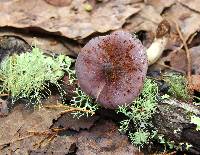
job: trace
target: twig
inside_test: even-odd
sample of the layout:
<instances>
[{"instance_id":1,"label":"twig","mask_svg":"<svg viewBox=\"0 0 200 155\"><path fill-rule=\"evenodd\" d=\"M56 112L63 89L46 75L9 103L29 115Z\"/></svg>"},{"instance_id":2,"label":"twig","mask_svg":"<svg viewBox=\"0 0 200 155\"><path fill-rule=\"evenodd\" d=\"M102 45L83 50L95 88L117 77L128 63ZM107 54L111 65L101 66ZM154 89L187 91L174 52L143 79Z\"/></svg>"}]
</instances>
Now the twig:
<instances>
[{"instance_id":1,"label":"twig","mask_svg":"<svg viewBox=\"0 0 200 155\"><path fill-rule=\"evenodd\" d=\"M34 144L34 147L40 148L42 145L45 146L47 145L57 136L58 132L65 130L67 129L65 128L51 128L51 131L47 131L49 130L41 132L29 131L28 132L33 134L34 135L38 135L36 136L41 135L43 135L48 136L46 137L40 141ZM46 143L43 142L47 141L46 142Z\"/></svg>"},{"instance_id":2,"label":"twig","mask_svg":"<svg viewBox=\"0 0 200 155\"><path fill-rule=\"evenodd\" d=\"M50 135L52 134L52 132L46 131L41 132L31 131L26 131L29 133L35 136L40 136L45 135L43 136Z\"/></svg>"},{"instance_id":3,"label":"twig","mask_svg":"<svg viewBox=\"0 0 200 155\"><path fill-rule=\"evenodd\" d=\"M53 141L54 138L56 138L57 134L54 134L49 137L48 138L47 142L42 145L44 146L48 145L51 141Z\"/></svg>"},{"instance_id":4,"label":"twig","mask_svg":"<svg viewBox=\"0 0 200 155\"><path fill-rule=\"evenodd\" d=\"M71 107L66 105L58 104L59 105L54 105L44 106L45 108L60 109L67 109L61 112L61 114L62 114L74 111L80 111L88 113L92 113L90 114L93 115L95 114L95 112L88 110L84 108Z\"/></svg>"},{"instance_id":5,"label":"twig","mask_svg":"<svg viewBox=\"0 0 200 155\"><path fill-rule=\"evenodd\" d=\"M33 146L39 148L43 145L44 146L48 145L56 136L58 134L54 133L55 134L51 133L53 134L49 135L40 141L34 144ZM45 144L44 142L47 140L47 141Z\"/></svg>"},{"instance_id":6,"label":"twig","mask_svg":"<svg viewBox=\"0 0 200 155\"><path fill-rule=\"evenodd\" d=\"M42 145L42 143L44 147L45 146L51 142L56 136L59 131L63 130L65 129L58 129L60 130L52 129L50 130L52 131L47 131L49 130L41 132L32 131L28 131L28 133L30 133L36 136L47 136L41 140L33 145L33 147L35 147L40 148ZM47 140L47 141L45 144L44 142Z\"/></svg>"},{"instance_id":7,"label":"twig","mask_svg":"<svg viewBox=\"0 0 200 155\"><path fill-rule=\"evenodd\" d=\"M184 45L182 43L181 45L172 51L172 52L176 52L182 49Z\"/></svg>"},{"instance_id":8,"label":"twig","mask_svg":"<svg viewBox=\"0 0 200 155\"><path fill-rule=\"evenodd\" d=\"M19 141L23 140L27 138L29 138L35 135L33 134L29 135L26 136L22 137L21 137L17 139L12 140L9 142L4 143L0 144L0 146L2 146L13 143Z\"/></svg>"},{"instance_id":9,"label":"twig","mask_svg":"<svg viewBox=\"0 0 200 155\"><path fill-rule=\"evenodd\" d=\"M187 68L187 74L189 86L192 84L191 73L191 67L192 69L191 62L191 55L189 50L185 39L184 38L179 26L177 22L175 22L177 31L181 40L182 40L186 53L188 63Z\"/></svg>"},{"instance_id":10,"label":"twig","mask_svg":"<svg viewBox=\"0 0 200 155\"><path fill-rule=\"evenodd\" d=\"M179 70L175 68L161 63L157 62L156 61L157 64L170 69L175 71L178 72L185 74L185 72L181 70Z\"/></svg>"},{"instance_id":11,"label":"twig","mask_svg":"<svg viewBox=\"0 0 200 155\"><path fill-rule=\"evenodd\" d=\"M48 136L44 138L38 142L37 142L32 146L35 148L40 148L43 142L47 139L48 139L49 135Z\"/></svg>"},{"instance_id":12,"label":"twig","mask_svg":"<svg viewBox=\"0 0 200 155\"><path fill-rule=\"evenodd\" d=\"M75 108L67 110L61 112L61 114L64 114L70 112L76 111L80 111L88 113L91 113L91 115L94 115L95 113L89 110L88 110L81 108Z\"/></svg>"},{"instance_id":13,"label":"twig","mask_svg":"<svg viewBox=\"0 0 200 155\"><path fill-rule=\"evenodd\" d=\"M176 151L172 151L174 152L168 152L158 153L154 153L150 155L174 155L178 152Z\"/></svg>"},{"instance_id":14,"label":"twig","mask_svg":"<svg viewBox=\"0 0 200 155\"><path fill-rule=\"evenodd\" d=\"M191 44L192 41L197 34L197 32L196 32L193 34L192 35L187 42L189 44Z\"/></svg>"},{"instance_id":15,"label":"twig","mask_svg":"<svg viewBox=\"0 0 200 155\"><path fill-rule=\"evenodd\" d=\"M40 147L42 144L43 143L44 143L46 139L48 141L43 145L45 146L51 142L56 136L58 133L59 132L67 129L65 128L52 128L51 131L47 131L49 130L41 132L31 131L26 131L31 135L27 135L23 137L21 137L17 139L12 140L9 142L5 142L7 143L0 144L0 146L2 146L13 143L19 141L23 140L27 138L29 138L35 136L48 136L46 137L39 142L33 145L36 146Z\"/></svg>"},{"instance_id":16,"label":"twig","mask_svg":"<svg viewBox=\"0 0 200 155\"><path fill-rule=\"evenodd\" d=\"M9 94L0 94L0 97L9 96Z\"/></svg>"}]
</instances>

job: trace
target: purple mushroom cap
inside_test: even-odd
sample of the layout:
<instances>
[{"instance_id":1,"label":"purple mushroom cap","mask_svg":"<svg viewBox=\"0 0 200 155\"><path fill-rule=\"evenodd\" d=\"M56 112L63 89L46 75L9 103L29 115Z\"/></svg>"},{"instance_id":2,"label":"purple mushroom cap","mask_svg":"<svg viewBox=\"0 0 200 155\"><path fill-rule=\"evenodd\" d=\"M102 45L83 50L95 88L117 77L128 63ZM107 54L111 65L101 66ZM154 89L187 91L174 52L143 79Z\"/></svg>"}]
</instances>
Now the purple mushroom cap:
<instances>
[{"instance_id":1,"label":"purple mushroom cap","mask_svg":"<svg viewBox=\"0 0 200 155\"><path fill-rule=\"evenodd\" d=\"M143 86L144 80L145 79L148 66L147 56L146 53L145 48L139 40L130 34L126 32L119 31L105 36L97 37L89 41L82 49L77 58L75 67L78 80L80 86L83 91L88 95L96 99L96 101L104 107L112 109L116 108L120 105L130 104L134 99L138 97Z\"/></svg>"}]
</instances>

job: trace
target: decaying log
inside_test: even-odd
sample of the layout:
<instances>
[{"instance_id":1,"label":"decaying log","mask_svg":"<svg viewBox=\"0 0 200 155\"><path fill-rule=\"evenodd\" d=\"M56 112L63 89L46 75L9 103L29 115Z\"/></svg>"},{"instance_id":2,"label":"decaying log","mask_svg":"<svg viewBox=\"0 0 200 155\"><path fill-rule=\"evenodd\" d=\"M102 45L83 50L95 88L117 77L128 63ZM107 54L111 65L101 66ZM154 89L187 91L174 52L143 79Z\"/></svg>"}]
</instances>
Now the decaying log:
<instances>
[{"instance_id":1,"label":"decaying log","mask_svg":"<svg viewBox=\"0 0 200 155\"><path fill-rule=\"evenodd\" d=\"M158 110L156 114L154 115L153 122L154 126L158 129L158 133L164 135L164 137L171 141L174 141L176 145L183 143L186 143L192 145L188 150L191 153L196 154L200 154L200 131L196 131L196 125L191 123L191 114L196 114L194 115L200 116L200 107L190 104L182 102L180 102L176 100L165 100L167 101L163 101L158 104Z\"/></svg>"}]
</instances>

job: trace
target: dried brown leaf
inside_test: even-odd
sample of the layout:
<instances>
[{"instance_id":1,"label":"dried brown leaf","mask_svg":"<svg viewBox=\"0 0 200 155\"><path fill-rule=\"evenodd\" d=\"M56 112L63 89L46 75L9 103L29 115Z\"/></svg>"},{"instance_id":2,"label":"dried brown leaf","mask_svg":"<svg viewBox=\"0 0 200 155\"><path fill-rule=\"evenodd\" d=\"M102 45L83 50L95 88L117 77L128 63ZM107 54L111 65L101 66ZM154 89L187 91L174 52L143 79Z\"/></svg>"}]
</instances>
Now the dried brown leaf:
<instances>
[{"instance_id":1,"label":"dried brown leaf","mask_svg":"<svg viewBox=\"0 0 200 155\"><path fill-rule=\"evenodd\" d=\"M190 35L191 36L194 33L199 30L200 24L200 19L199 21L200 15L196 12L195 12L188 8L178 3L176 3L176 4L169 8L163 15L168 20L172 22L170 23L174 23L177 22L177 23L180 27L182 34L183 32L183 37L184 37L186 41ZM173 25L174 27L176 26L174 25Z\"/></svg>"},{"instance_id":2,"label":"dried brown leaf","mask_svg":"<svg viewBox=\"0 0 200 155\"><path fill-rule=\"evenodd\" d=\"M22 115L21 109L17 108L15 108L15 110L8 116L4 118L0 118L0 145L5 143L9 143L14 138L17 133L21 128L24 125L25 121L23 118L23 113Z\"/></svg>"},{"instance_id":3,"label":"dried brown leaf","mask_svg":"<svg viewBox=\"0 0 200 155\"><path fill-rule=\"evenodd\" d=\"M200 62L199 64L200 60L200 46L196 46L191 48L190 49L192 56L192 64L193 74L200 75Z\"/></svg>"},{"instance_id":4,"label":"dried brown leaf","mask_svg":"<svg viewBox=\"0 0 200 155\"><path fill-rule=\"evenodd\" d=\"M11 152L15 154L41 154L45 153L59 154L63 155L72 152L76 151L78 147L77 154L112 154L116 155L131 154L144 154L138 151L128 140L127 136L119 134L118 127L114 123L110 121L102 120L97 122L93 125L95 118L90 118L87 120L64 120L67 119L72 119L69 117L64 117L60 120L58 120L59 124L61 121L65 122L64 127L67 127L67 123L74 127L74 129L79 130L80 128L85 129L85 128L89 129L92 125L93 127L88 131L84 130L80 130L80 134L71 135L69 131L68 137L65 131L63 136L56 135L52 140L44 139L48 137L44 134L42 134L28 137L18 141L14 141L12 140L21 137L23 137L26 130L37 131L41 133L46 133L43 131L51 131L48 130L52 123L52 119L56 119L57 112L53 111L47 111L43 108L42 111L36 111L31 114L26 112L26 114L22 113L22 109L15 109L9 116L3 119L0 119L0 134L1 132L0 142L9 144L0 147L0 154L6 154ZM40 142L45 140L45 142L38 146L34 144L40 144ZM54 125L57 127L58 123ZM80 121L86 121L81 123ZM11 140L13 143L10 143Z\"/></svg>"},{"instance_id":5,"label":"dried brown leaf","mask_svg":"<svg viewBox=\"0 0 200 155\"><path fill-rule=\"evenodd\" d=\"M78 141L77 145L78 149L77 151L77 155L84 155L88 154L93 155L99 154L97 155L111 155L109 154L116 155L124 155L128 154L137 155L142 155L143 153L138 151L128 140L127 136L119 134L118 128L113 122L109 121L101 120L90 132L86 131L82 131L78 136Z\"/></svg>"},{"instance_id":6,"label":"dried brown leaf","mask_svg":"<svg viewBox=\"0 0 200 155\"><path fill-rule=\"evenodd\" d=\"M200 91L200 75L192 75L192 89L198 91Z\"/></svg>"},{"instance_id":7,"label":"dried brown leaf","mask_svg":"<svg viewBox=\"0 0 200 155\"><path fill-rule=\"evenodd\" d=\"M191 9L200 13L200 5L199 0L178 0L180 3Z\"/></svg>"},{"instance_id":8,"label":"dried brown leaf","mask_svg":"<svg viewBox=\"0 0 200 155\"><path fill-rule=\"evenodd\" d=\"M186 73L187 69L187 60L185 51L182 49L177 49L179 50L170 51L168 55L162 58L161 57L160 63L163 63L170 66L178 71L183 71L181 72ZM192 70L193 74L198 75L200 74L200 63L199 65L200 59L200 46L196 46L189 49L190 53L191 51L192 65Z\"/></svg>"},{"instance_id":9,"label":"dried brown leaf","mask_svg":"<svg viewBox=\"0 0 200 155\"><path fill-rule=\"evenodd\" d=\"M10 153L19 155L17 154L23 155L27 154L32 155L38 155L38 154L42 155L46 154L57 155L65 155L71 152L75 152L73 151L77 148L73 148L77 140L77 138L76 137L68 136L58 136L48 143L46 143L40 147L36 146L35 145L35 144L40 142L41 141L46 137L43 136L37 136L33 137L27 138L21 141L18 141L8 147L6 147L2 150L0 152L2 154L6 154Z\"/></svg>"},{"instance_id":10,"label":"dried brown leaf","mask_svg":"<svg viewBox=\"0 0 200 155\"><path fill-rule=\"evenodd\" d=\"M50 4L54 5L55 6L65 6L69 5L72 1L73 0L44 0Z\"/></svg>"},{"instance_id":11,"label":"dried brown leaf","mask_svg":"<svg viewBox=\"0 0 200 155\"><path fill-rule=\"evenodd\" d=\"M39 110L35 110L35 111L31 113L24 112L23 113L24 109L18 106L12 110L14 111L6 117L0 119L0 145L8 143L8 144L11 143L20 137L26 135L28 131L32 131L41 132L49 129L51 126L53 122L51 122L59 117L60 117L60 112L59 110L53 111L55 110L49 110L42 108Z\"/></svg>"},{"instance_id":12,"label":"dried brown leaf","mask_svg":"<svg viewBox=\"0 0 200 155\"><path fill-rule=\"evenodd\" d=\"M93 123L99 119L99 117L95 116L88 117L84 116L78 119L73 117L73 115L69 114L65 114L63 115L59 118L57 120L53 125L52 128L59 128L57 127L61 128L70 129L78 131L81 129L89 129L95 124Z\"/></svg>"},{"instance_id":13,"label":"dried brown leaf","mask_svg":"<svg viewBox=\"0 0 200 155\"><path fill-rule=\"evenodd\" d=\"M141 30L147 31L151 31L151 32L155 33L158 25L163 19L160 15L154 8L155 7L149 6L151 5L146 5L137 15L133 16L127 20L126 24L123 28L131 32L137 32Z\"/></svg>"},{"instance_id":14,"label":"dried brown leaf","mask_svg":"<svg viewBox=\"0 0 200 155\"><path fill-rule=\"evenodd\" d=\"M43 52L48 53L55 53L59 54L61 53L66 55L75 56L80 50L80 45L66 38L66 39L58 37L56 37L56 38L49 35L36 35L33 33L22 33L15 31L10 30L12 29L7 29L4 31L0 32L0 36L3 37L7 36L26 41L29 45L35 45L39 48L43 50Z\"/></svg>"},{"instance_id":15,"label":"dried brown leaf","mask_svg":"<svg viewBox=\"0 0 200 155\"><path fill-rule=\"evenodd\" d=\"M99 3L97 7L90 13L84 10L84 0L75 0L68 6L60 7L56 7L49 4L42 0L34 0L36 1L28 0L21 0L17 1L5 1L1 2L0 9L1 10L0 15L2 17L4 17L4 20L0 20L0 26L10 26L18 28L28 28L26 27L35 28L39 28L43 30L55 33L69 38L76 39L81 39L86 37L95 32L106 32L112 30L119 29L125 22L127 18L141 10L142 3L139 3L138 0L128 1L114 0L103 3Z\"/></svg>"},{"instance_id":16,"label":"dried brown leaf","mask_svg":"<svg viewBox=\"0 0 200 155\"><path fill-rule=\"evenodd\" d=\"M181 50L174 51L170 52L168 56L163 58L162 60L163 60L166 65L170 65L169 66L174 68L174 69L182 71L186 73L187 69L187 60L185 51L181 49Z\"/></svg>"},{"instance_id":17,"label":"dried brown leaf","mask_svg":"<svg viewBox=\"0 0 200 155\"><path fill-rule=\"evenodd\" d=\"M8 113L8 108L7 103L9 103L5 100L2 100L0 97L0 117L3 117L7 115Z\"/></svg>"},{"instance_id":18,"label":"dried brown leaf","mask_svg":"<svg viewBox=\"0 0 200 155\"><path fill-rule=\"evenodd\" d=\"M19 54L23 52L28 51L32 48L31 47L27 42L22 39L18 37L12 36L8 36L4 35L6 36L0 36L0 63L5 57L15 54L13 53L18 54Z\"/></svg>"},{"instance_id":19,"label":"dried brown leaf","mask_svg":"<svg viewBox=\"0 0 200 155\"><path fill-rule=\"evenodd\" d=\"M171 6L175 3L176 0L148 0L147 3L148 4L153 6L158 13L162 13L162 11L166 8L170 7Z\"/></svg>"}]
</instances>

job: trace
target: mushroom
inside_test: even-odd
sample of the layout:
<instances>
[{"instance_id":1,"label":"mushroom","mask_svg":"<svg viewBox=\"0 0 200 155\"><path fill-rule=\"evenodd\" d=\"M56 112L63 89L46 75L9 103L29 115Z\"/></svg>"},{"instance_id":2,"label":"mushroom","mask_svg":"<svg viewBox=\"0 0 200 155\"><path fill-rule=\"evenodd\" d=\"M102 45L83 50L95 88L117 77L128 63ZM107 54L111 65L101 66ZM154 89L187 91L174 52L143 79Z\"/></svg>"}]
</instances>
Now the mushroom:
<instances>
[{"instance_id":1,"label":"mushroom","mask_svg":"<svg viewBox=\"0 0 200 155\"><path fill-rule=\"evenodd\" d=\"M88 95L96 99L98 103L107 108L114 109L121 105L129 104L139 95L141 90L143 87L144 80L146 76L148 65L147 57L145 48L142 44L137 38L126 32L119 31L105 36L97 37L89 41L82 49L77 58L75 66L77 78L81 89Z\"/></svg>"},{"instance_id":2,"label":"mushroom","mask_svg":"<svg viewBox=\"0 0 200 155\"><path fill-rule=\"evenodd\" d=\"M158 26L156 32L156 37L151 45L147 50L148 64L151 65L155 63L161 56L168 42L168 36L170 32L170 25L168 21L167 20L163 20Z\"/></svg>"}]
</instances>

